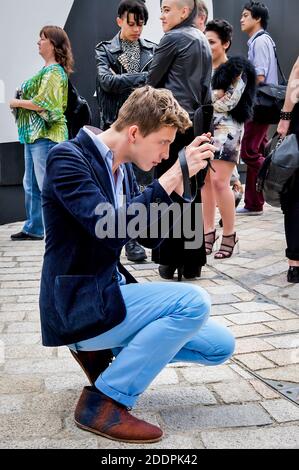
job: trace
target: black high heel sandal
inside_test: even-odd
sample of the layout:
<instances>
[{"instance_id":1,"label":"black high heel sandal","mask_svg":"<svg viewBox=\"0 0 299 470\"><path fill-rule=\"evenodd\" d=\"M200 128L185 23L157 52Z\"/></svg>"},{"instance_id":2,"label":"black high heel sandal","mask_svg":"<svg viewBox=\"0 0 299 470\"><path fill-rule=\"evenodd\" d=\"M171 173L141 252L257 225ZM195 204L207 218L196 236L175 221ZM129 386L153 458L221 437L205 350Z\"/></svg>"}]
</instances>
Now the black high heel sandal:
<instances>
[{"instance_id":1,"label":"black high heel sandal","mask_svg":"<svg viewBox=\"0 0 299 470\"><path fill-rule=\"evenodd\" d=\"M211 232L204 234L205 244L206 255L210 255L212 253L214 244L218 240L219 236L216 236L216 229L212 232Z\"/></svg>"},{"instance_id":2,"label":"black high heel sandal","mask_svg":"<svg viewBox=\"0 0 299 470\"><path fill-rule=\"evenodd\" d=\"M223 259L227 259L231 257L233 253L236 246L239 243L239 239L237 237L235 232L234 234L226 236L223 235L222 238L220 249L215 253L214 258L219 260ZM224 242L224 239L231 240L232 244L230 245Z\"/></svg>"}]
</instances>

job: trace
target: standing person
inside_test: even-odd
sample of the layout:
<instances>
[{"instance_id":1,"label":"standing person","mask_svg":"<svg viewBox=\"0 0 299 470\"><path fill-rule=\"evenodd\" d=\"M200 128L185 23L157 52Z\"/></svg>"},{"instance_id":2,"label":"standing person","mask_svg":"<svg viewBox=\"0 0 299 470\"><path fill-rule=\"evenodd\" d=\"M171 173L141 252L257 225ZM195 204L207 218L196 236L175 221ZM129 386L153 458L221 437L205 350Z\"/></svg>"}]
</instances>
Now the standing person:
<instances>
[{"instance_id":1,"label":"standing person","mask_svg":"<svg viewBox=\"0 0 299 470\"><path fill-rule=\"evenodd\" d=\"M107 130L117 118L119 109L134 89L145 84L149 67L153 57L155 44L151 42L141 38L142 30L148 19L148 10L142 0L122 0L118 8L117 21L120 31L112 40L100 42L96 47L97 83L97 96L100 114L100 129ZM147 257L144 248L134 240L130 240L125 247L126 255L129 261L144 261ZM143 188L152 181L152 173L143 171L135 167L137 182Z\"/></svg>"},{"instance_id":2,"label":"standing person","mask_svg":"<svg viewBox=\"0 0 299 470\"><path fill-rule=\"evenodd\" d=\"M269 13L268 8L262 3L256 1L245 4L241 18L241 30L249 35L248 48L248 58L255 67L257 76L257 83L267 83L278 84L278 79L277 60L275 54L275 43L266 31L269 19ZM247 173L245 191L245 207L237 209L237 215L262 215L263 211L264 199L262 193L256 192L256 185L257 175L265 159L264 152L267 141L268 124L262 124L252 120L245 124L245 132L241 149L241 158L247 165Z\"/></svg>"},{"instance_id":3,"label":"standing person","mask_svg":"<svg viewBox=\"0 0 299 470\"><path fill-rule=\"evenodd\" d=\"M193 0L163 0L161 17L163 30L165 34L155 52L154 58L148 76L148 83L156 88L165 88L171 90L180 104L188 113L191 120L193 120L196 109L210 101L210 85L212 66L211 54L208 42L204 35L195 27L194 22L197 15L197 3ZM201 275L201 268L206 262L206 256L204 244L198 249L184 249L185 239L171 238L164 241L157 250L152 251L152 260L159 264L159 272L161 277L165 279L172 279L176 270L178 271L178 281L183 274L187 280ZM156 174L158 178L178 159L178 152L195 138L193 127L184 134L179 133L170 149L170 157L168 161L163 161L156 169ZM198 205L201 201L200 188L203 184L205 173L201 172L197 177L198 190L196 198L192 207L192 218L196 216L195 211L198 211ZM196 227L197 230L203 231L203 227Z\"/></svg>"},{"instance_id":4,"label":"standing person","mask_svg":"<svg viewBox=\"0 0 299 470\"><path fill-rule=\"evenodd\" d=\"M46 245L41 282L40 307L43 344L47 346L68 345L91 380L92 386L84 387L75 412L75 422L80 428L114 440L138 443L157 442L164 434L160 428L135 417L128 412L159 372L170 362L184 361L211 366L223 363L233 354L234 338L227 328L209 318L210 302L208 294L201 287L183 283L179 285L160 283L138 284L120 263L121 250L128 238L129 227L132 220L132 207L138 204L143 207L145 216L140 223L140 233L146 233L151 225L157 223L159 216L152 215L151 206L161 203L164 217L174 204L170 194L182 195L183 178L179 161L174 163L170 169L140 193L132 169L131 162L147 172L162 159L168 159L170 143L174 141L177 130L182 132L191 125L188 115L167 90L156 90L147 86L134 91L120 110L117 121L106 131L85 127L81 129L76 139L56 146L50 153L43 192L46 232ZM195 139L187 148L185 154L190 177L207 166L207 159L212 158L215 150L205 135ZM110 348L116 357L106 369L99 360L99 353ZM161 243L160 238L141 238L148 247ZM101 230L107 223L108 206L111 235ZM85 353L89 355L89 367L82 359ZM119 219L125 224L120 228Z\"/></svg>"},{"instance_id":5,"label":"standing person","mask_svg":"<svg viewBox=\"0 0 299 470\"><path fill-rule=\"evenodd\" d=\"M213 246L217 238L215 226L216 207L218 206L222 219L223 231L220 249L213 257L220 259L230 258L238 241L235 230L235 201L234 194L230 187L230 183L233 172L239 160L241 142L244 130L244 123L251 117L256 86L256 76L254 67L250 62L242 57L232 57L228 58L227 54L232 42L233 27L226 21L217 19L207 23L205 34L211 47L213 61L212 96L212 101L214 109L214 145L218 148L213 164L214 172L209 169L202 192L204 221L206 254L210 255L213 250Z\"/></svg>"},{"instance_id":6,"label":"standing person","mask_svg":"<svg viewBox=\"0 0 299 470\"><path fill-rule=\"evenodd\" d=\"M198 12L197 16L195 20L195 25L200 31L204 32L205 30L206 24L208 20L208 16L209 14L208 9L205 2L202 0L198 0L197 2L197 6Z\"/></svg>"},{"instance_id":7,"label":"standing person","mask_svg":"<svg viewBox=\"0 0 299 470\"><path fill-rule=\"evenodd\" d=\"M288 283L299 283L299 168L288 185L288 190L282 197L282 207L285 217L285 230L287 245L286 255L289 260L289 268L287 276ZM299 91L298 87L299 79L299 56L294 65L289 78L286 97L277 131L284 138L287 134L296 133L299 141Z\"/></svg>"},{"instance_id":8,"label":"standing person","mask_svg":"<svg viewBox=\"0 0 299 470\"><path fill-rule=\"evenodd\" d=\"M17 108L17 123L20 143L24 144L25 160L25 172L23 182L25 197L26 221L21 232L11 235L11 239L15 241L22 240L41 240L44 236L44 231L41 201L41 194L48 152L56 144L68 139L68 133L66 121L64 114L67 106L68 88L68 75L72 72L73 58L69 39L64 30L56 26L45 26L40 32L40 38L38 42L39 53L45 62L44 67L35 75L23 83L21 88L22 98L10 100L10 108Z\"/></svg>"}]
</instances>

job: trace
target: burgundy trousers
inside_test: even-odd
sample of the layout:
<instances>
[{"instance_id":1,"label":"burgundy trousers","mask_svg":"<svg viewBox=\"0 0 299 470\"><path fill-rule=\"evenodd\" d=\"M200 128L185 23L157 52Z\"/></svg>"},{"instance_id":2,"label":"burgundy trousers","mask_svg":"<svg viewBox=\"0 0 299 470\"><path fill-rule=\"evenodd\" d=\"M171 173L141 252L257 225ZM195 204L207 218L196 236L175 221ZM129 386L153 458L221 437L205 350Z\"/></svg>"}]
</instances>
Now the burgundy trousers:
<instances>
[{"instance_id":1,"label":"burgundy trousers","mask_svg":"<svg viewBox=\"0 0 299 470\"><path fill-rule=\"evenodd\" d=\"M245 124L245 130L241 148L241 158L247 166L247 172L245 192L245 208L251 211L263 211L264 199L262 193L258 193L256 190L256 182L258 173L265 159L264 154L265 147L268 141L267 136L269 125L257 123L252 121L250 121Z\"/></svg>"}]
</instances>

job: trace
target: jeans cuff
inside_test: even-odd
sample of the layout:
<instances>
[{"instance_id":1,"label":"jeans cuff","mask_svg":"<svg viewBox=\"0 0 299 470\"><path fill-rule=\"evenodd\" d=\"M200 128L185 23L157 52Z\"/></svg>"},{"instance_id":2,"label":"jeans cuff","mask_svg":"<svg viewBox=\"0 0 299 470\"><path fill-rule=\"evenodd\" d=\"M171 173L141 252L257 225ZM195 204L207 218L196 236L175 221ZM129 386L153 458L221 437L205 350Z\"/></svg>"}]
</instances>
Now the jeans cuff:
<instances>
[{"instance_id":1,"label":"jeans cuff","mask_svg":"<svg viewBox=\"0 0 299 470\"><path fill-rule=\"evenodd\" d=\"M95 384L96 388L109 397L127 407L132 408L135 404L139 396L135 397L129 396L115 390L105 383L101 376L96 380Z\"/></svg>"}]
</instances>

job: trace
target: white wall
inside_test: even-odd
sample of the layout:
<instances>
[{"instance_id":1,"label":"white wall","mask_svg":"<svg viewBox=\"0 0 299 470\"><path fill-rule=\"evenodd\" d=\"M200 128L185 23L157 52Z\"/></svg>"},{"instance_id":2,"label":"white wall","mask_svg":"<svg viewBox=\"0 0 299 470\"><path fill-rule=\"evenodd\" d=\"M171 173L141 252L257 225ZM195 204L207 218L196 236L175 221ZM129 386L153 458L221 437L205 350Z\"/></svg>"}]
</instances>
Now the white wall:
<instances>
[{"instance_id":1,"label":"white wall","mask_svg":"<svg viewBox=\"0 0 299 470\"><path fill-rule=\"evenodd\" d=\"M159 42L163 34L163 31L161 25L160 16L161 12L160 7L160 0L147 0L146 5L148 9L149 13L149 20L146 26L145 25L143 36L148 39L154 42ZM209 10L209 19L213 19L213 0L204 0Z\"/></svg>"},{"instance_id":2,"label":"white wall","mask_svg":"<svg viewBox=\"0 0 299 470\"><path fill-rule=\"evenodd\" d=\"M53 0L49 1L41 0L1 0L0 27L0 137L0 143L17 141L17 133L16 126L8 105L9 100L14 97L15 89L20 86L22 82L35 74L42 67L43 62L38 53L37 43L41 27L47 24L53 24L64 27L67 18L74 0Z\"/></svg>"}]
</instances>

